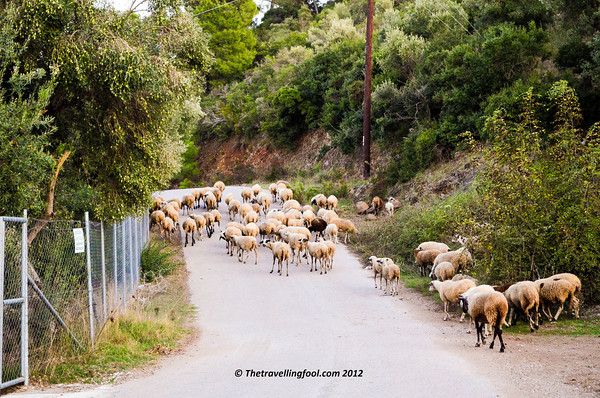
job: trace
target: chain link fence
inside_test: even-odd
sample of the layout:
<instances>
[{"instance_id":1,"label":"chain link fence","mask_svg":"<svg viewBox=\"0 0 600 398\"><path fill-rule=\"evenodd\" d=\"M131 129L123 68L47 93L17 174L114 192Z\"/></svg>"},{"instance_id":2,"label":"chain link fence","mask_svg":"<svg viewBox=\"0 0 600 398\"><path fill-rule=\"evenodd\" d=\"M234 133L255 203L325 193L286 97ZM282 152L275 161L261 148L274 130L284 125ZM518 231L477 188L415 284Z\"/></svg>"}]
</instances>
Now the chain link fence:
<instances>
[{"instance_id":1,"label":"chain link fence","mask_svg":"<svg viewBox=\"0 0 600 398\"><path fill-rule=\"evenodd\" d=\"M29 268L28 312L29 360L31 367L40 369L52 365L51 361L60 360L65 345L85 347L93 347L96 339L111 316L125 307L139 284L141 252L149 238L149 217L145 216L140 218L128 218L121 222L110 225L97 222L73 221L49 221L29 245L27 264ZM18 308L6 305L6 298L21 297L21 280L20 269L22 258L20 225L5 222L4 253L0 253L0 258L4 273L4 319L2 357L2 382L13 379L19 372L21 354L19 350L20 344L21 316ZM29 219L28 226L34 225L39 220Z\"/></svg>"}]
</instances>

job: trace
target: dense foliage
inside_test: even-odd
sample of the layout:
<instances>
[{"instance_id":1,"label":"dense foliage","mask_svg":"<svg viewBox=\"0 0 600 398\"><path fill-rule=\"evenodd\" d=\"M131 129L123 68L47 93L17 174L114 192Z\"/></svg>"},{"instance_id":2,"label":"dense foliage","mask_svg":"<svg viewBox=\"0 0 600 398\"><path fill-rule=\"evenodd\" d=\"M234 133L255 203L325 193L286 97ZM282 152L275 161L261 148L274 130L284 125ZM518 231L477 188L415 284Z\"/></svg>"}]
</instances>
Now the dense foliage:
<instances>
[{"instance_id":1,"label":"dense foliage","mask_svg":"<svg viewBox=\"0 0 600 398\"><path fill-rule=\"evenodd\" d=\"M58 180L55 211L64 216L80 216L83 211L91 211L94 217L104 219L117 218L144 209L152 192L167 185L170 179L179 169L183 150L182 136L188 133L190 122L200 117L199 98L211 61L207 38L191 15L182 11L178 1L147 2L152 13L142 19L132 12L120 13L108 8L97 8L93 1L45 0L0 1L2 52L0 62L2 77L0 110L2 117L0 160L4 191L0 200L0 214L16 214L28 207L32 216L39 216L45 204L49 181L53 175L57 159L67 150L72 151Z\"/></svg>"},{"instance_id":2,"label":"dense foliage","mask_svg":"<svg viewBox=\"0 0 600 398\"><path fill-rule=\"evenodd\" d=\"M584 126L589 126L598 120L600 37L596 2L554 0L549 2L468 0L422 0L397 3L381 0L376 3L375 18L373 109L372 124L373 138L393 151L395 160L383 176L391 183L409 180L415 173L441 158L449 156L461 143L464 132L469 130L476 139L489 139L490 132L484 128L484 120L500 107L514 107L525 90L531 87L544 91L559 79L567 80L576 90L581 103ZM287 1L265 15L264 23L253 29L259 39L255 66L244 73L244 78L213 90L207 99L208 109L197 138L265 135L275 144L293 148L298 137L319 127L328 132L334 144L347 153L357 150L361 142L364 57L365 12L363 3L353 0L328 3L318 15L302 1Z\"/></svg>"}]
</instances>

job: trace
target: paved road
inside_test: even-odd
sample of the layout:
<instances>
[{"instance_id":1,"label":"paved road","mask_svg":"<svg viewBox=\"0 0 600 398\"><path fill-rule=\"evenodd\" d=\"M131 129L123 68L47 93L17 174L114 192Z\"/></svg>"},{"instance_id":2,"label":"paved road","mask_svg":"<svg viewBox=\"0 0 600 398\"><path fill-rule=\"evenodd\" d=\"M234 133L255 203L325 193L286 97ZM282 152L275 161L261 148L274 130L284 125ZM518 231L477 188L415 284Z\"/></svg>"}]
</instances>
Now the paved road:
<instances>
[{"instance_id":1,"label":"paved road","mask_svg":"<svg viewBox=\"0 0 600 398\"><path fill-rule=\"evenodd\" d=\"M252 254L247 264L239 263L236 257L227 257L224 241L218 241L218 234L184 251L188 269L192 304L197 307L197 325L199 336L183 354L167 358L149 375L117 385L81 392L76 396L111 397L186 397L190 396L219 397L239 396L246 397L362 397L372 395L402 397L433 397L450 396L473 397L495 397L499 395L496 383L454 351L445 350L437 329L419 320L410 304L382 294L374 288L371 275L343 245L338 245L333 270L327 275L311 273L306 263L291 267L289 277L269 273L272 259L270 250L260 247L256 266ZM351 377L248 377L248 371L352 371ZM164 192L165 196L181 197L183 192ZM223 225L229 220L222 203ZM242 377L235 377L239 368Z\"/></svg>"}]
</instances>

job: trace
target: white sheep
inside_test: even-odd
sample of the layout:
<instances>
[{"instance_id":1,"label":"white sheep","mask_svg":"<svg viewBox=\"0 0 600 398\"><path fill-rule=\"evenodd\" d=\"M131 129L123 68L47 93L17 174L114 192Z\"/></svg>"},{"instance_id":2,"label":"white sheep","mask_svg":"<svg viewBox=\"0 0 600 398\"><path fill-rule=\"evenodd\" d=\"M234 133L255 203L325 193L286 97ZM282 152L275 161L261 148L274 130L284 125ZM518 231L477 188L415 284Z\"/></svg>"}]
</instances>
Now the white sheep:
<instances>
[{"instance_id":1,"label":"white sheep","mask_svg":"<svg viewBox=\"0 0 600 398\"><path fill-rule=\"evenodd\" d=\"M245 187L243 189L242 187L241 194L242 202L244 203L249 202L252 198L252 196L253 192L251 188Z\"/></svg>"},{"instance_id":2,"label":"white sheep","mask_svg":"<svg viewBox=\"0 0 600 398\"><path fill-rule=\"evenodd\" d=\"M349 233L356 233L358 232L352 221L349 220L336 218L336 219L331 220L330 223L335 224L338 228L339 232L344 232L345 234L344 239L344 243L347 243Z\"/></svg>"},{"instance_id":3,"label":"white sheep","mask_svg":"<svg viewBox=\"0 0 600 398\"><path fill-rule=\"evenodd\" d=\"M262 192L258 195L257 200L258 204L261 206L262 210L265 215L269 212L272 201L271 197L266 193Z\"/></svg>"},{"instance_id":4,"label":"white sheep","mask_svg":"<svg viewBox=\"0 0 600 398\"><path fill-rule=\"evenodd\" d=\"M467 267L467 265L472 263L472 257L470 252L466 247L462 247L454 251L443 252L436 257L434 261L432 269L429 275L431 279L435 273L435 269L439 263L446 261L450 262L454 265L455 273L457 273L461 270L465 270Z\"/></svg>"},{"instance_id":5,"label":"white sheep","mask_svg":"<svg viewBox=\"0 0 600 398\"><path fill-rule=\"evenodd\" d=\"M304 227L305 225L304 220L301 219L289 218L286 223L287 226L292 227Z\"/></svg>"},{"instance_id":6,"label":"white sheep","mask_svg":"<svg viewBox=\"0 0 600 398\"><path fill-rule=\"evenodd\" d=\"M201 215L205 218L206 222L207 235L209 239L210 238L214 232L215 217L213 213L209 211L205 212L204 211Z\"/></svg>"},{"instance_id":7,"label":"white sheep","mask_svg":"<svg viewBox=\"0 0 600 398\"><path fill-rule=\"evenodd\" d=\"M242 236L242 231L239 229L235 227L231 226L232 227L228 227L223 231L222 231L220 235L219 240L225 240L226 244L227 252L228 255L232 256L233 254L233 236Z\"/></svg>"},{"instance_id":8,"label":"white sheep","mask_svg":"<svg viewBox=\"0 0 600 398\"><path fill-rule=\"evenodd\" d=\"M282 208L283 211L286 212L292 209L294 209L298 211L300 211L301 207L300 203L297 200L291 199L284 202Z\"/></svg>"},{"instance_id":9,"label":"white sheep","mask_svg":"<svg viewBox=\"0 0 600 398\"><path fill-rule=\"evenodd\" d=\"M163 211L159 210L156 210L151 213L150 218L150 229L149 227L150 231L154 225L157 225L160 230L162 222L166 216Z\"/></svg>"},{"instance_id":10,"label":"white sheep","mask_svg":"<svg viewBox=\"0 0 600 398\"><path fill-rule=\"evenodd\" d=\"M441 299L444 304L444 311L445 315L443 320L446 321L450 318L449 308L451 303L459 303L459 296L476 285L473 281L467 279L467 280L454 281L450 280L443 281L434 280L429 283L429 291L432 292L437 290ZM460 322L464 321L465 314L464 311L460 318Z\"/></svg>"},{"instance_id":11,"label":"white sheep","mask_svg":"<svg viewBox=\"0 0 600 398\"><path fill-rule=\"evenodd\" d=\"M176 229L173 219L167 216L162 220L161 225L161 235L166 234L169 240L171 239L171 235Z\"/></svg>"},{"instance_id":12,"label":"white sheep","mask_svg":"<svg viewBox=\"0 0 600 398\"><path fill-rule=\"evenodd\" d=\"M283 242L274 242L268 239L260 241L262 246L271 249L273 257L273 262L272 269L269 273L273 273L275 262L277 259L278 263L278 274L282 275L283 262L286 261L286 276L289 276L289 259L291 255L291 248L287 243Z\"/></svg>"},{"instance_id":13,"label":"white sheep","mask_svg":"<svg viewBox=\"0 0 600 398\"><path fill-rule=\"evenodd\" d=\"M291 189L287 188L278 189L278 193L279 199L281 203L285 203L286 201L294 199L293 198L293 192Z\"/></svg>"},{"instance_id":14,"label":"white sheep","mask_svg":"<svg viewBox=\"0 0 600 398\"><path fill-rule=\"evenodd\" d=\"M285 215L281 210L276 209L272 209L266 214L266 219L273 219L277 220L281 223L285 223L287 221L287 217Z\"/></svg>"},{"instance_id":15,"label":"white sheep","mask_svg":"<svg viewBox=\"0 0 600 398\"><path fill-rule=\"evenodd\" d=\"M170 204L174 207L177 212L181 211L182 207L182 201L178 199L175 198L168 201L168 204Z\"/></svg>"},{"instance_id":16,"label":"white sheep","mask_svg":"<svg viewBox=\"0 0 600 398\"><path fill-rule=\"evenodd\" d=\"M251 205L252 204L244 203L242 204L241 204L238 210L238 214L240 217L240 221L243 221L248 213L253 212L255 211L253 209Z\"/></svg>"},{"instance_id":17,"label":"white sheep","mask_svg":"<svg viewBox=\"0 0 600 398\"><path fill-rule=\"evenodd\" d=\"M216 208L222 199L222 191L218 188L214 187L216 188L213 188L209 191L215 196L217 205Z\"/></svg>"},{"instance_id":18,"label":"white sheep","mask_svg":"<svg viewBox=\"0 0 600 398\"><path fill-rule=\"evenodd\" d=\"M255 198L261 193L262 189L262 187L258 184L256 184L252 186L252 191Z\"/></svg>"},{"instance_id":19,"label":"white sheep","mask_svg":"<svg viewBox=\"0 0 600 398\"><path fill-rule=\"evenodd\" d=\"M272 182L269 186L269 191L271 192L272 198L273 201L277 200L277 184L273 183Z\"/></svg>"},{"instance_id":20,"label":"white sheep","mask_svg":"<svg viewBox=\"0 0 600 398\"><path fill-rule=\"evenodd\" d=\"M254 211L249 211L244 217L244 224L255 223L257 223L259 218L258 214Z\"/></svg>"},{"instance_id":21,"label":"white sheep","mask_svg":"<svg viewBox=\"0 0 600 398\"><path fill-rule=\"evenodd\" d=\"M288 243L290 247L292 255L292 263L294 262L294 258L296 258L296 267L300 264L301 260L300 259L301 255L306 249L306 245L305 243L307 239L303 234L294 233L290 233L285 235L284 241Z\"/></svg>"},{"instance_id":22,"label":"white sheep","mask_svg":"<svg viewBox=\"0 0 600 398\"><path fill-rule=\"evenodd\" d=\"M225 184L221 181L216 181L213 186L216 188L218 188L221 192L225 192L224 191L226 187Z\"/></svg>"},{"instance_id":23,"label":"white sheep","mask_svg":"<svg viewBox=\"0 0 600 398\"><path fill-rule=\"evenodd\" d=\"M495 291L491 292L487 291L469 295L465 298L462 294L459 298L463 311L468 312L471 318L474 320L477 333L477 340L476 347L480 347L480 336L482 344L486 345L483 328L486 323L494 327L494 335L489 347L492 350L497 335L501 344L500 352L504 352L505 346L502 337L502 326L505 321L508 311L508 303L505 296L501 293Z\"/></svg>"},{"instance_id":24,"label":"white sheep","mask_svg":"<svg viewBox=\"0 0 600 398\"><path fill-rule=\"evenodd\" d=\"M379 275L380 282L380 286L379 287L381 291L382 289L382 281L383 275L382 273L383 265L388 263L388 258L381 258L382 262L379 262L380 258L379 258L375 256L370 256L369 259L373 271L374 277L375 288L377 288L377 276Z\"/></svg>"},{"instance_id":25,"label":"white sheep","mask_svg":"<svg viewBox=\"0 0 600 398\"><path fill-rule=\"evenodd\" d=\"M442 253L445 253L451 250L449 248L446 244L438 242L430 241L420 243L416 249L417 250L438 250Z\"/></svg>"},{"instance_id":26,"label":"white sheep","mask_svg":"<svg viewBox=\"0 0 600 398\"><path fill-rule=\"evenodd\" d=\"M196 220L192 218L187 218L182 224L182 228L185 233L185 242L184 247L186 247L188 243L188 234L191 235L191 245L194 246L195 242L194 233L196 233L197 229L197 227Z\"/></svg>"},{"instance_id":27,"label":"white sheep","mask_svg":"<svg viewBox=\"0 0 600 398\"><path fill-rule=\"evenodd\" d=\"M215 221L219 226L220 232L221 230L221 216L220 212L216 209L215 209L210 212L213 214Z\"/></svg>"},{"instance_id":28,"label":"white sheep","mask_svg":"<svg viewBox=\"0 0 600 398\"><path fill-rule=\"evenodd\" d=\"M311 258L310 262L311 266L310 272L314 271L313 270L313 263L314 265L314 270L317 271L317 259L321 266L321 274L323 274L323 270L325 266L324 262L326 262L328 258L329 252L329 247L323 242L311 242L307 240L302 241L306 244L307 251ZM325 273L327 273L327 269L325 267Z\"/></svg>"},{"instance_id":29,"label":"white sheep","mask_svg":"<svg viewBox=\"0 0 600 398\"><path fill-rule=\"evenodd\" d=\"M308 210L304 210L302 213L302 221L303 219L305 225L307 228L310 227L313 220L316 219L316 215L312 209Z\"/></svg>"},{"instance_id":30,"label":"white sheep","mask_svg":"<svg viewBox=\"0 0 600 398\"><path fill-rule=\"evenodd\" d=\"M255 223L249 223L244 226L243 233L244 236L252 236L256 238L259 235L260 231L258 227Z\"/></svg>"},{"instance_id":31,"label":"white sheep","mask_svg":"<svg viewBox=\"0 0 600 398\"><path fill-rule=\"evenodd\" d=\"M445 261L438 264L438 265L435 269L434 275L437 280L442 281L453 279L455 275L454 265L450 262Z\"/></svg>"},{"instance_id":32,"label":"white sheep","mask_svg":"<svg viewBox=\"0 0 600 398\"><path fill-rule=\"evenodd\" d=\"M338 204L338 200L336 196L332 195L330 195L327 199L327 209L334 210L337 208Z\"/></svg>"},{"instance_id":33,"label":"white sheep","mask_svg":"<svg viewBox=\"0 0 600 398\"><path fill-rule=\"evenodd\" d=\"M327 210L321 213L320 217L323 218L329 225L333 219L339 219L339 217L337 213L333 210Z\"/></svg>"},{"instance_id":34,"label":"white sheep","mask_svg":"<svg viewBox=\"0 0 600 398\"><path fill-rule=\"evenodd\" d=\"M384 258L382 259L378 259L378 263L382 264L382 272L383 278L386 282L386 286L383 294L388 294L388 282L390 286L390 296L398 295L399 291L399 286L400 270L398 266L394 264L392 260L388 258Z\"/></svg>"},{"instance_id":35,"label":"white sheep","mask_svg":"<svg viewBox=\"0 0 600 398\"><path fill-rule=\"evenodd\" d=\"M182 202L182 207L181 205L182 210L182 214L183 214L183 210L187 208L188 212L188 215L194 209L195 201L195 196L191 194L187 194L189 195L184 195L181 202Z\"/></svg>"},{"instance_id":36,"label":"white sheep","mask_svg":"<svg viewBox=\"0 0 600 398\"><path fill-rule=\"evenodd\" d=\"M575 291L573 295L574 297L578 297L579 294L581 290L581 282L579 278L575 275L571 273L559 273L561 274L556 274L551 277L554 279L564 279L568 281L574 285L575 287ZM569 302L569 308L573 308L573 303Z\"/></svg>"},{"instance_id":37,"label":"white sheep","mask_svg":"<svg viewBox=\"0 0 600 398\"><path fill-rule=\"evenodd\" d=\"M490 285L484 284L482 285L478 285L469 289L460 296L467 300L469 296L485 292L492 292L497 291ZM459 278L454 278L451 280L458 280L469 279L476 283L478 282L470 277L459 274L463 276ZM485 332L486 337L491 334L491 330L488 330L487 323L484 326ZM473 323L473 319L470 319L470 327L471 328ZM471 329L468 329L468 333L471 333Z\"/></svg>"},{"instance_id":38,"label":"white sheep","mask_svg":"<svg viewBox=\"0 0 600 398\"><path fill-rule=\"evenodd\" d=\"M328 224L324 232L325 237L331 241L338 243L338 235L339 229L336 224Z\"/></svg>"},{"instance_id":39,"label":"white sheep","mask_svg":"<svg viewBox=\"0 0 600 398\"><path fill-rule=\"evenodd\" d=\"M574 313L576 318L579 318L579 299L575 296L576 286L567 280L553 277L542 279L535 281L535 282L539 289L540 302L542 305L542 312L547 316L550 321L556 321L563 310L565 301L570 301L570 308ZM552 318L550 307L553 303L559 305L556 315Z\"/></svg>"},{"instance_id":40,"label":"white sheep","mask_svg":"<svg viewBox=\"0 0 600 398\"><path fill-rule=\"evenodd\" d=\"M246 263L251 251L255 251L255 266L257 263L257 248L258 246L256 238L252 236L237 236L232 236L232 241L238 249L238 260L241 262ZM243 260L244 253L247 253L246 259Z\"/></svg>"},{"instance_id":41,"label":"white sheep","mask_svg":"<svg viewBox=\"0 0 600 398\"><path fill-rule=\"evenodd\" d=\"M510 311L508 316L507 325L510 326L516 309L523 311L529 323L531 332L532 332L539 327L539 304L540 300L538 287L535 282L529 281L521 281L510 286L504 293L508 303ZM529 313L533 310L533 316Z\"/></svg>"},{"instance_id":42,"label":"white sheep","mask_svg":"<svg viewBox=\"0 0 600 398\"><path fill-rule=\"evenodd\" d=\"M324 242L328 247L329 249L327 263L329 270L332 270L333 266L333 261L336 249L336 244L331 241L324 241Z\"/></svg>"},{"instance_id":43,"label":"white sheep","mask_svg":"<svg viewBox=\"0 0 600 398\"><path fill-rule=\"evenodd\" d=\"M310 203L317 206L319 208L325 208L327 205L327 198L326 196L322 194L319 194L310 199Z\"/></svg>"},{"instance_id":44,"label":"white sheep","mask_svg":"<svg viewBox=\"0 0 600 398\"><path fill-rule=\"evenodd\" d=\"M287 234L296 233L304 235L309 241L311 237L311 233L308 228L304 227L288 227L284 225L280 225L276 230L277 233L279 233L280 237L284 239L285 241L285 235Z\"/></svg>"},{"instance_id":45,"label":"white sheep","mask_svg":"<svg viewBox=\"0 0 600 398\"><path fill-rule=\"evenodd\" d=\"M217 207L217 201L216 197L213 193L209 191L204 194L203 199L207 211L218 208Z\"/></svg>"},{"instance_id":46,"label":"white sheep","mask_svg":"<svg viewBox=\"0 0 600 398\"><path fill-rule=\"evenodd\" d=\"M275 230L278 225L268 220L265 221L258 224L257 225L259 229L259 234L261 238L267 238L271 239L273 234L274 234Z\"/></svg>"},{"instance_id":47,"label":"white sheep","mask_svg":"<svg viewBox=\"0 0 600 398\"><path fill-rule=\"evenodd\" d=\"M236 215L237 215L241 206L241 204L239 201L234 199L235 200L230 201L229 205L228 206L228 211L230 220L234 220Z\"/></svg>"},{"instance_id":48,"label":"white sheep","mask_svg":"<svg viewBox=\"0 0 600 398\"><path fill-rule=\"evenodd\" d=\"M203 240L202 229L207 227L206 226L206 220L203 215L199 214L190 214L190 218L194 220L195 220L197 228L197 232L200 240L202 241ZM207 229L207 233L208 235L208 231Z\"/></svg>"},{"instance_id":49,"label":"white sheep","mask_svg":"<svg viewBox=\"0 0 600 398\"><path fill-rule=\"evenodd\" d=\"M225 198L224 200L226 205L229 206L229 203L233 200L235 199L235 195L231 193L229 193Z\"/></svg>"}]
</instances>

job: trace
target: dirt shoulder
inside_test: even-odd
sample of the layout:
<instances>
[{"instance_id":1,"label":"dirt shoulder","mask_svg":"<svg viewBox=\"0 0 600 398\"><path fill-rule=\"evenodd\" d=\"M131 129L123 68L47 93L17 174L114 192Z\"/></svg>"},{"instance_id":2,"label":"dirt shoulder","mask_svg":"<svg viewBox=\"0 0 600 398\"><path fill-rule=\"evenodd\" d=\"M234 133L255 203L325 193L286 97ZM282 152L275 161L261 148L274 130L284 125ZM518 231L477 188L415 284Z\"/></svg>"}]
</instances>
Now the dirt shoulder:
<instances>
[{"instance_id":1,"label":"dirt shoulder","mask_svg":"<svg viewBox=\"0 0 600 398\"><path fill-rule=\"evenodd\" d=\"M507 346L505 353L498 353L498 345L491 351L488 346L475 348L476 335L467 333L469 326L467 321L459 324L459 318L456 314L448 321L443 321L443 309L442 304L411 289L403 286L399 296L402 300L411 304L414 309L413 315L424 322L437 327L441 332L438 342L444 349L455 353L476 364L481 374L512 381L506 385L498 385L504 395L509 396L563 397L567 390L575 389L581 392L581 396L600 396L600 336L587 336L576 337L553 335L542 335L538 333L525 334L512 334L508 328L504 328L504 340Z\"/></svg>"}]
</instances>

